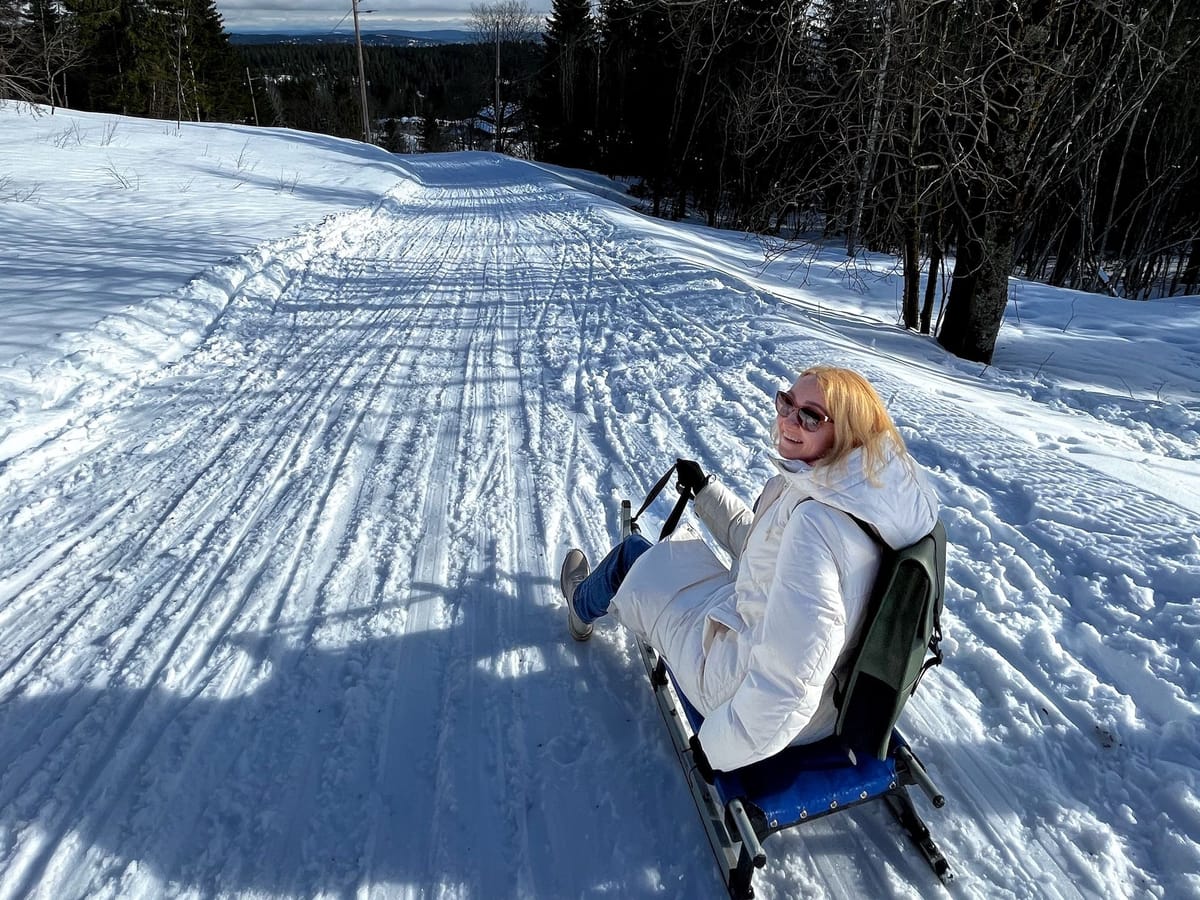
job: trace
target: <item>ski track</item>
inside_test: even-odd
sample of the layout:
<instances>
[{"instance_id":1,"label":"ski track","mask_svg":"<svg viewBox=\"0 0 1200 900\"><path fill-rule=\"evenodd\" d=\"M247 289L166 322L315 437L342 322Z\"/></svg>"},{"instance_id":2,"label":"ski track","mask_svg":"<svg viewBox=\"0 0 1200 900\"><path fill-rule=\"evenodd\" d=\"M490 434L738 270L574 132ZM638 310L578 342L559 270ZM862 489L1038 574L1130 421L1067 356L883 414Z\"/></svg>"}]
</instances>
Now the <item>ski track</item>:
<instances>
[{"instance_id":1,"label":"ski track","mask_svg":"<svg viewBox=\"0 0 1200 900\"><path fill-rule=\"evenodd\" d=\"M1152 616L1173 615L1193 634L1200 620L1187 588L1200 573L1196 517L1035 445L1013 455L981 452L1003 439L914 368L908 380L874 368L870 350L731 279L685 265L627 234L578 196L515 162L496 166L494 185L479 185L477 168L411 163L412 180L381 201L279 244L241 283L201 344L184 359L103 406L84 409L55 435L0 468L0 775L0 898L248 894L430 897L724 895L630 640L607 626L585 647L565 639L556 563L572 544L599 557L612 540L618 498L635 500L677 455L693 456L749 498L769 473L759 449L771 422L770 393L805 365L836 358L872 377L941 492L948 528L995 552L970 560L952 552L946 624L950 656L983 661L935 672L910 706L905 728L950 802L928 820L960 878L956 892L995 898L995 884L1026 885L1015 897L1170 896L1169 862L1142 830L1120 824L1164 816L1161 785L1146 778L1189 733L1200 678L1183 645L1146 657ZM941 890L881 806L870 806L770 839L761 897L919 897ZM1011 791L1026 769L1071 771L1083 761L1117 791L1021 799ZM1114 509L1112 530L1085 535L1069 515L1089 495ZM1130 595L1129 615L1086 600L1094 584ZM652 793L625 791L622 771L655 770ZM1007 734L1004 757L972 730L974 720ZM1095 852L1123 863L1094 882ZM1012 673L1002 686L980 676L998 667ZM1050 619L1056 643L1038 642ZM1022 708L1000 709L1009 690Z\"/></svg>"}]
</instances>

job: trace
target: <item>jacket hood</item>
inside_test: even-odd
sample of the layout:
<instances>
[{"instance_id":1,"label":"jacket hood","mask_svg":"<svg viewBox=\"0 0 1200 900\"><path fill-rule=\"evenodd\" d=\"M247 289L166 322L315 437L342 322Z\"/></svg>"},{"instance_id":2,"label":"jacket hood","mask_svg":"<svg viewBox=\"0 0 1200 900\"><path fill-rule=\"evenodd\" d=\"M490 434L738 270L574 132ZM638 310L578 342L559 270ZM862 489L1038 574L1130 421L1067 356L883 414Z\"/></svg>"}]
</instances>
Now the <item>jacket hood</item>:
<instances>
[{"instance_id":1,"label":"jacket hood","mask_svg":"<svg viewBox=\"0 0 1200 900\"><path fill-rule=\"evenodd\" d=\"M906 454L890 453L873 484L865 471L863 450L859 447L849 454L842 465L815 468L805 463L784 460L772 455L771 462L784 478L789 489L858 518L873 526L888 546L898 550L916 541L931 531L937 519L939 504L934 490L914 460Z\"/></svg>"}]
</instances>

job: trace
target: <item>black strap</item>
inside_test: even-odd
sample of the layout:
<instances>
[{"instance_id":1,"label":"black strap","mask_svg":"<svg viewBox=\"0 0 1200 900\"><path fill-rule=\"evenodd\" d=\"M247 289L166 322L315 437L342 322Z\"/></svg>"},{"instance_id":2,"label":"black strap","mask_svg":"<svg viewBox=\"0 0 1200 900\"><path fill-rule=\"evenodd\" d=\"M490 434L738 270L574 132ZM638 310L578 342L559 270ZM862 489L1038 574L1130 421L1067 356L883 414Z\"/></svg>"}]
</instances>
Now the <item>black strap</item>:
<instances>
[{"instance_id":1,"label":"black strap","mask_svg":"<svg viewBox=\"0 0 1200 900\"><path fill-rule=\"evenodd\" d=\"M873 542L885 549L889 549L887 544L882 539L875 527L864 520L844 510L841 510L848 516L871 538Z\"/></svg>"},{"instance_id":2,"label":"black strap","mask_svg":"<svg viewBox=\"0 0 1200 900\"><path fill-rule=\"evenodd\" d=\"M669 536L676 528L688 501L693 497L691 489L679 484L680 496L664 524L659 537L660 542ZM630 521L631 527L636 526L637 520L669 482L671 477L677 469L677 465L673 464L651 489L642 505Z\"/></svg>"},{"instance_id":3,"label":"black strap","mask_svg":"<svg viewBox=\"0 0 1200 900\"><path fill-rule=\"evenodd\" d=\"M929 645L929 649L933 655L926 659L913 682L910 694L915 692L922 678L927 671L934 666L943 664L943 656L940 646L941 637L940 616L935 612L935 624Z\"/></svg>"},{"instance_id":4,"label":"black strap","mask_svg":"<svg viewBox=\"0 0 1200 900\"><path fill-rule=\"evenodd\" d=\"M934 623L932 633L927 648L932 655L926 658L921 668L914 679L909 691L910 695L915 693L925 673L931 668L943 664L943 654L940 648L942 636L939 611L935 606L934 615Z\"/></svg>"}]
</instances>

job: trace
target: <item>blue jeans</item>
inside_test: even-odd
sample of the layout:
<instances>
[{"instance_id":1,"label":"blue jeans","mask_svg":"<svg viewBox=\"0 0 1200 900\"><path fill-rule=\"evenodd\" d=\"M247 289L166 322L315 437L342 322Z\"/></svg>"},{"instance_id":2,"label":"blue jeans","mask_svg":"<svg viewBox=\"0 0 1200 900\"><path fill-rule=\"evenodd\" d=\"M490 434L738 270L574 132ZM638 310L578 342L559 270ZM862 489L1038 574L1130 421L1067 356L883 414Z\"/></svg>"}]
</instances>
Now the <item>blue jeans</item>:
<instances>
[{"instance_id":1,"label":"blue jeans","mask_svg":"<svg viewBox=\"0 0 1200 900\"><path fill-rule=\"evenodd\" d=\"M611 551L575 590L572 601L577 615L587 624L607 613L610 603L634 562L653 545L647 538L635 533L626 538Z\"/></svg>"}]
</instances>

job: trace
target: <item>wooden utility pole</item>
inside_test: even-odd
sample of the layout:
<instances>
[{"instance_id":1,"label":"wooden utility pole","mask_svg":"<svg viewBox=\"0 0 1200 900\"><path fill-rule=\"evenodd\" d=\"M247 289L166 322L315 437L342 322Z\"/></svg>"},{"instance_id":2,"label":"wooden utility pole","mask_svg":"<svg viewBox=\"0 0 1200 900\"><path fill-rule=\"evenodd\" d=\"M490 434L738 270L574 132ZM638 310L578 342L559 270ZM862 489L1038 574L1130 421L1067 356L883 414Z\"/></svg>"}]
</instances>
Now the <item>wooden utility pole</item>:
<instances>
[{"instance_id":1,"label":"wooden utility pole","mask_svg":"<svg viewBox=\"0 0 1200 900\"><path fill-rule=\"evenodd\" d=\"M496 22L496 60L495 83L495 97L493 114L494 130L494 152L501 153L501 111L500 106L501 100L500 91L501 69L500 61L501 35L500 21Z\"/></svg>"},{"instance_id":2,"label":"wooden utility pole","mask_svg":"<svg viewBox=\"0 0 1200 900\"><path fill-rule=\"evenodd\" d=\"M259 127L259 121L257 112L256 101L253 89L252 80L249 68L245 67L246 75L251 97L254 117L255 125Z\"/></svg>"},{"instance_id":3,"label":"wooden utility pole","mask_svg":"<svg viewBox=\"0 0 1200 900\"><path fill-rule=\"evenodd\" d=\"M359 25L358 0L352 0L352 5L357 51L360 91L360 97L364 140L368 143L372 142L368 105L362 46Z\"/></svg>"}]
</instances>

